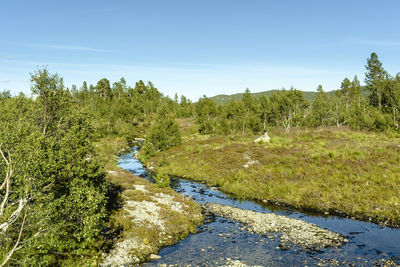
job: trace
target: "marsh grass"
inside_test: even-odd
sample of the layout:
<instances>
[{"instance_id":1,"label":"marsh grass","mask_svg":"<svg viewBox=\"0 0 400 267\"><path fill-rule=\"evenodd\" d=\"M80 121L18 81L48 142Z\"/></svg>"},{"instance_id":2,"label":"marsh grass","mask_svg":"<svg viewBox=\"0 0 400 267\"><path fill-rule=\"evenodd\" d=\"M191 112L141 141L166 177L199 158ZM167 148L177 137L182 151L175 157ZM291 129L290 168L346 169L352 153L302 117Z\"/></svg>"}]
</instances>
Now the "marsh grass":
<instances>
[{"instance_id":1,"label":"marsh grass","mask_svg":"<svg viewBox=\"0 0 400 267\"><path fill-rule=\"evenodd\" d=\"M169 165L162 168L171 175L188 177L212 185L219 186L221 190L243 199L255 199L283 203L297 208L352 216L364 220L369 220L394 226L400 226L400 164L400 136L378 133L353 131L346 128L320 128L309 130L295 129L288 134L276 128L269 131L272 141L268 144L253 144L254 136L209 136L197 139L197 135L187 136L183 144L155 156L146 162L157 169L161 158L169 158ZM245 154L251 155L251 159L259 163L246 167Z\"/></svg>"}]
</instances>

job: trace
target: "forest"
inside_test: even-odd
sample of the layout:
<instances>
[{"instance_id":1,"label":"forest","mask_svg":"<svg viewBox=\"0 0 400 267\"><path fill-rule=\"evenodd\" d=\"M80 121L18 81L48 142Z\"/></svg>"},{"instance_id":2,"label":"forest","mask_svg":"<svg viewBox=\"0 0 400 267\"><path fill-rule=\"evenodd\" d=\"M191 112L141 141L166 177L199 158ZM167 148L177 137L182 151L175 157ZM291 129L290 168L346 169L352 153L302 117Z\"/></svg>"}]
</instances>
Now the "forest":
<instances>
[{"instance_id":1,"label":"forest","mask_svg":"<svg viewBox=\"0 0 400 267\"><path fill-rule=\"evenodd\" d=\"M178 121L191 122L194 126L189 131L199 138L206 136L217 138L224 136L255 137L275 129L282 129L283 133L289 135L294 131L302 131L306 129L337 128L360 132L373 133L398 138L400 134L399 129L400 105L400 74L391 75L385 70L376 53L372 53L365 64L365 86L361 86L359 77L344 78L339 89L332 93L325 92L320 84L313 101L306 99L303 92L294 88L276 91L272 95L255 97L247 88L240 100L218 103L205 96L194 102L184 96L166 97L150 82L139 81L133 86L128 85L124 78L112 83L106 77L93 84L84 83L80 86L72 85L69 89L64 85L63 78L46 67L40 67L30 74L32 96L22 94L11 95L10 91L1 91L0 98L0 265L62 265L99 255L106 245L108 236L117 226L109 219L113 211L110 194L112 182L108 180L104 160L96 150L96 142L105 138L124 137L130 145L138 137L145 138L140 158L146 162L181 144L189 133ZM244 179L240 173L235 174L235 180ZM366 90L368 95L362 94L362 90ZM165 185L164 179L159 183Z\"/></svg>"}]
</instances>

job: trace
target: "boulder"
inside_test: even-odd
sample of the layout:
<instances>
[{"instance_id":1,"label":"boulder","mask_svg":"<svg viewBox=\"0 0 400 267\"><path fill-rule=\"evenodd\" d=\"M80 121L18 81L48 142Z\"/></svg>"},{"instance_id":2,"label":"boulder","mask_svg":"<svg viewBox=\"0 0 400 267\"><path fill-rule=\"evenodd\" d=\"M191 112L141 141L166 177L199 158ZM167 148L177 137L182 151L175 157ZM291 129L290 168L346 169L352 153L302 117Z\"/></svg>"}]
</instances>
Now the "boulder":
<instances>
[{"instance_id":1,"label":"boulder","mask_svg":"<svg viewBox=\"0 0 400 267\"><path fill-rule=\"evenodd\" d=\"M269 143L270 139L270 138L267 132L265 132L265 134L261 136L254 140L255 143L263 142L265 143Z\"/></svg>"}]
</instances>

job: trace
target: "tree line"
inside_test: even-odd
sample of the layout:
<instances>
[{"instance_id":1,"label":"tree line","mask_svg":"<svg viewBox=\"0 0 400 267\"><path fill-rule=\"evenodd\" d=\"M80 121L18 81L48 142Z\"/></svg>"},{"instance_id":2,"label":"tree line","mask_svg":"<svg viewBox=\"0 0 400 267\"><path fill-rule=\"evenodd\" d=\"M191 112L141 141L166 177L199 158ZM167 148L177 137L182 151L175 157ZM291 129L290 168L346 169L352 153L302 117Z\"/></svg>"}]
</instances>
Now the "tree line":
<instances>
[{"instance_id":1,"label":"tree line","mask_svg":"<svg viewBox=\"0 0 400 267\"><path fill-rule=\"evenodd\" d=\"M400 95L400 73L393 77L385 71L375 52L367 61L365 82L368 95L363 97L361 84L357 76L351 80L346 77L334 94L329 94L323 90L322 85L318 86L316 96L312 102L305 99L303 92L292 88L288 90L282 90L275 92L269 97L263 95L259 98L252 96L247 88L242 98L239 102L234 100L223 104L218 104L211 99L206 97L201 98L195 105L195 113L200 133L206 134L249 133L259 133L267 130L268 126L282 127L287 131L294 127L347 126L358 130L397 131L399 127Z\"/></svg>"}]
</instances>

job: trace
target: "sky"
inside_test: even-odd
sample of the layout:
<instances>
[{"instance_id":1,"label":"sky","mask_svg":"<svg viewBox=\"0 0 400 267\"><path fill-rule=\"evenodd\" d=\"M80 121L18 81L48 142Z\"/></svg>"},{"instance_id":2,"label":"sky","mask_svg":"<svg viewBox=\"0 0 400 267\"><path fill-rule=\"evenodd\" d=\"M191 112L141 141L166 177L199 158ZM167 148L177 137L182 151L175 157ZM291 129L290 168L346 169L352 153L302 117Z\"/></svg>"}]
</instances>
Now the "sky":
<instances>
[{"instance_id":1,"label":"sky","mask_svg":"<svg viewBox=\"0 0 400 267\"><path fill-rule=\"evenodd\" d=\"M95 85L100 78L107 78L112 82L118 81L123 76L132 87L137 80L152 81L165 96L184 95L195 101L203 95L210 96L243 92L247 87L253 92L292 87L306 91L315 91L320 83L326 91L338 89L342 80L346 77L353 78L355 74L363 83L366 61L372 52L376 52L388 72L393 75L400 71L400 1L394 0L370 1L314 0L271 1L265 0L187 0L106 1L98 0L41 1L0 0L0 90L10 90L14 95L21 91L30 96L30 73L45 65L51 73L57 73L64 78L65 85L69 87L74 84L80 87L84 80Z\"/></svg>"}]
</instances>

